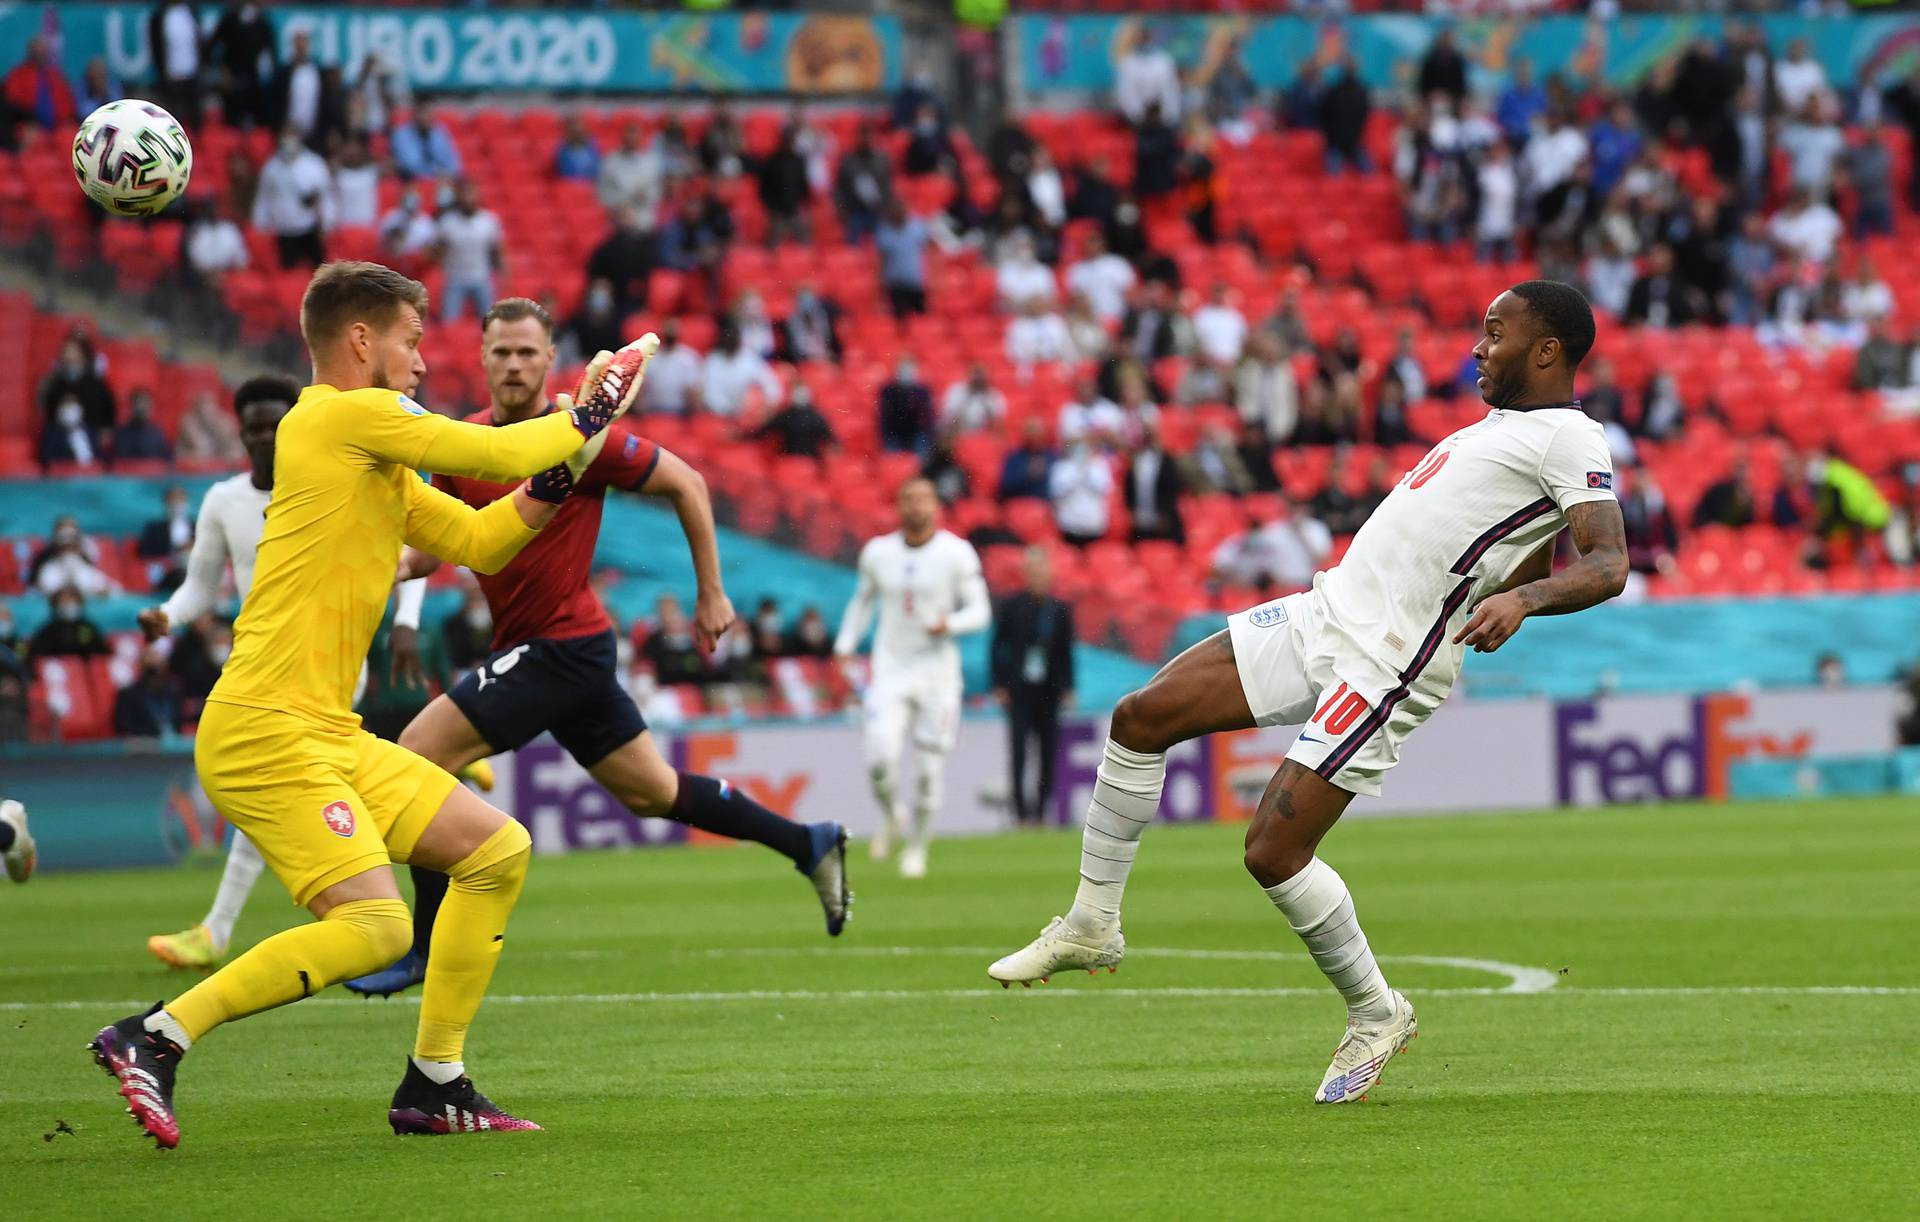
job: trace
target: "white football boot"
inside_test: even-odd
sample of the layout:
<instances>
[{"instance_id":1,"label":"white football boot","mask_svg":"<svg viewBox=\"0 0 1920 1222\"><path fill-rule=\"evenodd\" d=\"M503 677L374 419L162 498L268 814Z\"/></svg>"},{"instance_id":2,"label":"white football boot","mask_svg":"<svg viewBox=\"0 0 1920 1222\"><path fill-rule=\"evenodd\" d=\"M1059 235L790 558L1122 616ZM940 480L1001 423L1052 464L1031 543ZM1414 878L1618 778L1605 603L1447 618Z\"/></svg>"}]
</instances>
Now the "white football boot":
<instances>
[{"instance_id":1,"label":"white football boot","mask_svg":"<svg viewBox=\"0 0 1920 1222\"><path fill-rule=\"evenodd\" d=\"M882 819L872 836L869 845L871 858L875 861L884 861L891 855L894 843L903 833L903 821L894 812L888 812Z\"/></svg>"},{"instance_id":2,"label":"white football boot","mask_svg":"<svg viewBox=\"0 0 1920 1222\"><path fill-rule=\"evenodd\" d=\"M1378 1025L1362 1025L1359 1020L1350 1017L1345 1036L1335 1051L1332 1062L1314 1096L1315 1102L1331 1104L1363 1100L1378 1080L1387 1062L1405 1049L1417 1033L1417 1019L1411 1003L1397 991L1390 991L1395 1009L1393 1017Z\"/></svg>"},{"instance_id":3,"label":"white football boot","mask_svg":"<svg viewBox=\"0 0 1920 1222\"><path fill-rule=\"evenodd\" d=\"M929 851L925 843L918 841L908 841L901 851L898 867L901 877L905 879L923 879L927 876Z\"/></svg>"},{"instance_id":4,"label":"white football boot","mask_svg":"<svg viewBox=\"0 0 1920 1222\"><path fill-rule=\"evenodd\" d=\"M15 883L23 883L31 876L37 866L37 848L29 830L26 809L17 800L0 801L0 821L12 826L15 833L14 842L2 857L6 876Z\"/></svg>"},{"instance_id":5,"label":"white football boot","mask_svg":"<svg viewBox=\"0 0 1920 1222\"><path fill-rule=\"evenodd\" d=\"M988 974L1005 988L1016 982L1028 988L1035 979L1044 983L1057 971L1083 969L1094 975L1101 966L1111 972L1116 970L1125 952L1125 940L1117 923L1110 935L1098 943L1084 940L1086 936L1066 923L1065 918L1056 915L1041 932L1039 936L1025 947L994 962L988 967Z\"/></svg>"}]
</instances>

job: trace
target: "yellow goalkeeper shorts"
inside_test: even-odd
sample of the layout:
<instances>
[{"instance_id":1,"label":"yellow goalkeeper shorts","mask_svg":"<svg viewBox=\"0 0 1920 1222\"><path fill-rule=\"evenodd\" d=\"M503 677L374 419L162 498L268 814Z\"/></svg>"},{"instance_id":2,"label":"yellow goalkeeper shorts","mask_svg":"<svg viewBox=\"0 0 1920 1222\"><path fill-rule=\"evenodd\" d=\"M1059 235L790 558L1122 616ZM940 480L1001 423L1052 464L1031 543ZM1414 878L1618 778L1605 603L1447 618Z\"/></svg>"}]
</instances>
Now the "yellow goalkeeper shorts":
<instances>
[{"instance_id":1,"label":"yellow goalkeeper shorts","mask_svg":"<svg viewBox=\"0 0 1920 1222\"><path fill-rule=\"evenodd\" d=\"M298 904L305 907L322 889L390 861L406 862L424 829L457 783L452 775L422 757L359 729L349 735L325 731L291 714L209 700L201 717L195 745L196 769L203 788L218 811L253 842Z\"/></svg>"}]
</instances>

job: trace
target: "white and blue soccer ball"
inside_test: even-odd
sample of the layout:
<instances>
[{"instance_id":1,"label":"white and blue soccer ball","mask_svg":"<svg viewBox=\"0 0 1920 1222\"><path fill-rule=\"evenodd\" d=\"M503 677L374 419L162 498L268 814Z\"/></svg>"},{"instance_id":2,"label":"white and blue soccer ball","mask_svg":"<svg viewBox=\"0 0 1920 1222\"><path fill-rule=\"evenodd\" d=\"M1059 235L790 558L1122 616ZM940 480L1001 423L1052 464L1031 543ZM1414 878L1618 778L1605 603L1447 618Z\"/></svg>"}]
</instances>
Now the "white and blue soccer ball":
<instances>
[{"instance_id":1,"label":"white and blue soccer ball","mask_svg":"<svg viewBox=\"0 0 1920 1222\"><path fill-rule=\"evenodd\" d=\"M72 158L75 176L83 192L106 210L131 218L158 215L186 189L192 170L192 146L180 123L163 108L140 99L122 99L100 106L82 122L74 138Z\"/></svg>"}]
</instances>

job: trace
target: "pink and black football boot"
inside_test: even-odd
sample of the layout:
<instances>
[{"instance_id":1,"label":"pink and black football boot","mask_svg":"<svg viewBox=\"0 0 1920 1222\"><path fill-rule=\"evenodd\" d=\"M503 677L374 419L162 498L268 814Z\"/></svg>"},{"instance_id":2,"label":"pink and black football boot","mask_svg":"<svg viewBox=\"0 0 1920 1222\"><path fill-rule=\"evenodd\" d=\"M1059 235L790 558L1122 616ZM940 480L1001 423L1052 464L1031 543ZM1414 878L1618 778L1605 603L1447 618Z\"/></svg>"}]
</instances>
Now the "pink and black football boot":
<instances>
[{"instance_id":1,"label":"pink and black football boot","mask_svg":"<svg viewBox=\"0 0 1920 1222\"><path fill-rule=\"evenodd\" d=\"M130 1016L100 1030L88 1046L96 1063L119 1083L118 1093L126 1100L126 1110L162 1150L178 1146L181 1134L172 1103L175 1074L184 1051L171 1040L144 1028L143 1019L162 1008L159 1002L143 1015Z\"/></svg>"},{"instance_id":2,"label":"pink and black football boot","mask_svg":"<svg viewBox=\"0 0 1920 1222\"><path fill-rule=\"evenodd\" d=\"M462 1133L541 1130L538 1124L508 1114L477 1091L469 1077L463 1075L445 1085L434 1082L408 1058L405 1074L393 1097L389 1112L389 1123L396 1135L442 1135Z\"/></svg>"}]
</instances>

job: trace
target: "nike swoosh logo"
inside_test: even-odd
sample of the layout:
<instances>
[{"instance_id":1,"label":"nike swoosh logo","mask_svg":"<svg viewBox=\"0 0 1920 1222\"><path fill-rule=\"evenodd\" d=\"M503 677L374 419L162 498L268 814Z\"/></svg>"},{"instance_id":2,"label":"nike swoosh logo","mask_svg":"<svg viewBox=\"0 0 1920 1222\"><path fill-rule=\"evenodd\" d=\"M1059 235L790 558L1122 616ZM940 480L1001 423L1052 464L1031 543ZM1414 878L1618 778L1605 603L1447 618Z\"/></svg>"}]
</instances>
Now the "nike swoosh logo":
<instances>
[{"instance_id":1,"label":"nike swoosh logo","mask_svg":"<svg viewBox=\"0 0 1920 1222\"><path fill-rule=\"evenodd\" d=\"M1300 734L1299 741L1315 743L1325 745L1325 740L1313 737L1305 734Z\"/></svg>"}]
</instances>

